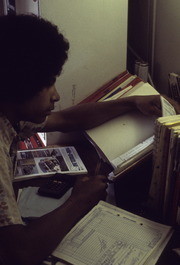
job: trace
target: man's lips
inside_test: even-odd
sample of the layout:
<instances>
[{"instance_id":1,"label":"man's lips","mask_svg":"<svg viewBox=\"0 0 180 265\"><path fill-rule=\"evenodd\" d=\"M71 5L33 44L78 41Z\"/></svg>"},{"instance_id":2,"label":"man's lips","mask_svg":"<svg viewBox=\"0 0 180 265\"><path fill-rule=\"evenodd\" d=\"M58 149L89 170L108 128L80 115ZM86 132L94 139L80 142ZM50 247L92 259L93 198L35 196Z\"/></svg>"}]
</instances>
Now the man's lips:
<instances>
[{"instance_id":1,"label":"man's lips","mask_svg":"<svg viewBox=\"0 0 180 265\"><path fill-rule=\"evenodd\" d=\"M50 115L53 109L54 111L54 108L53 108L51 108L46 111L46 115Z\"/></svg>"}]
</instances>

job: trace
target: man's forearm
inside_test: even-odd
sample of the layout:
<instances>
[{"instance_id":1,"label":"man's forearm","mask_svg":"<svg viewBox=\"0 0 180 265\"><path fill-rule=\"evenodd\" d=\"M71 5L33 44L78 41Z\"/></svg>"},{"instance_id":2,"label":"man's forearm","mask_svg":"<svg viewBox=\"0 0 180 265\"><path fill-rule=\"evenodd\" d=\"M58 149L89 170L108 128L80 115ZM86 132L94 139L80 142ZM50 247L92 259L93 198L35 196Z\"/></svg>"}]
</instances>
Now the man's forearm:
<instances>
[{"instance_id":1,"label":"man's forearm","mask_svg":"<svg viewBox=\"0 0 180 265\"><path fill-rule=\"evenodd\" d=\"M134 103L132 99L133 98L124 98L118 100L103 102L92 103L80 105L77 106L76 111L71 113L73 120L77 122L77 118L81 117L80 118L78 122L79 125L78 128L83 129L89 129L97 126L111 119L129 111L134 109L135 107ZM80 113L84 113L81 116ZM73 117L74 114L74 119Z\"/></svg>"},{"instance_id":2,"label":"man's forearm","mask_svg":"<svg viewBox=\"0 0 180 265\"><path fill-rule=\"evenodd\" d=\"M111 101L90 103L82 104L71 107L60 112L53 113L51 117L48 118L48 122L45 130L48 131L58 130L64 132L75 131L79 131L89 129L97 126L111 119L131 110L135 109L134 97L126 97L128 98L123 98Z\"/></svg>"},{"instance_id":3,"label":"man's forearm","mask_svg":"<svg viewBox=\"0 0 180 265\"><path fill-rule=\"evenodd\" d=\"M79 220L101 200L104 200L106 196L107 182L106 176L99 175L91 177L83 176L77 178L70 197L64 204L48 214L36 219L26 226L20 225L11 225L0 228L0 256L6 265L37 265L53 251L68 232Z\"/></svg>"},{"instance_id":4,"label":"man's forearm","mask_svg":"<svg viewBox=\"0 0 180 265\"><path fill-rule=\"evenodd\" d=\"M37 264L41 261L53 251L58 244L73 226L87 211L87 207L82 203L75 201L68 200L63 206L52 212L36 220L32 221L32 223L26 226L19 225L15 225L8 227L2 228L0 234L3 241L3 246L1 246L2 254L6 264L30 265ZM7 256L7 248L9 253ZM4 233L6 238L4 238Z\"/></svg>"}]
</instances>

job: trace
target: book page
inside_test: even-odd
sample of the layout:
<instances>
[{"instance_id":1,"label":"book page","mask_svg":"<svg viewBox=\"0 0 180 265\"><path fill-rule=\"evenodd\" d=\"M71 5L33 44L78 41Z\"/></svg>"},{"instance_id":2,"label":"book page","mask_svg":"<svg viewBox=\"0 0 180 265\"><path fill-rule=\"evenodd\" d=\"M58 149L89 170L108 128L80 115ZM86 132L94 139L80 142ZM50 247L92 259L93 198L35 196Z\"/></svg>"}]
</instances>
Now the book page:
<instances>
[{"instance_id":1,"label":"book page","mask_svg":"<svg viewBox=\"0 0 180 265\"><path fill-rule=\"evenodd\" d=\"M101 201L98 205L93 208L67 235L53 253L53 255L61 259L76 265L110 264L116 265L120 264L127 265L131 264L135 265L139 265L144 263L150 255L154 253L153 251L158 249L159 256L163 249L159 247L162 242L167 243L166 239L170 235L171 228L148 220ZM152 258L157 261L157 257Z\"/></svg>"},{"instance_id":2,"label":"book page","mask_svg":"<svg viewBox=\"0 0 180 265\"><path fill-rule=\"evenodd\" d=\"M148 117L137 111L135 111L120 116L109 121L101 125L87 131L88 136L94 141L103 152L110 162L111 161L123 154L153 135L154 131L154 118Z\"/></svg>"},{"instance_id":3,"label":"book page","mask_svg":"<svg viewBox=\"0 0 180 265\"><path fill-rule=\"evenodd\" d=\"M139 95L140 96L155 95L159 95L159 92L148 83L140 82L142 83L140 83L133 87L133 89L132 89L122 96L122 97L133 96Z\"/></svg>"},{"instance_id":4,"label":"book page","mask_svg":"<svg viewBox=\"0 0 180 265\"><path fill-rule=\"evenodd\" d=\"M102 151L109 161L111 161L115 159L130 150L150 137L154 134L154 124L155 118L143 115L140 111L134 111L122 115L107 122L103 123L103 124L92 129L86 131L87 134L92 140ZM150 84L141 82L125 93L122 97L125 97L139 95L157 95L159 94Z\"/></svg>"},{"instance_id":5,"label":"book page","mask_svg":"<svg viewBox=\"0 0 180 265\"><path fill-rule=\"evenodd\" d=\"M170 103L170 102L165 99L165 98L161 96L160 98L161 100L162 112L162 116L165 116L176 115L176 112L174 108Z\"/></svg>"}]
</instances>

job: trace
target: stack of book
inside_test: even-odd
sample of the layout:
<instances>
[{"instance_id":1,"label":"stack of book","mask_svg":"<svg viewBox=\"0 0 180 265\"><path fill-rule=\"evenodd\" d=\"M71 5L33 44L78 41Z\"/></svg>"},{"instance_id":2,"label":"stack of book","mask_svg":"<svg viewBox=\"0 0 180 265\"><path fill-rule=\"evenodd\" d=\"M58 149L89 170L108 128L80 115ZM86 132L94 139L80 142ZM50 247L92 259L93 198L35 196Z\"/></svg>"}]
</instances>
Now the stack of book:
<instances>
[{"instance_id":1,"label":"stack of book","mask_svg":"<svg viewBox=\"0 0 180 265\"><path fill-rule=\"evenodd\" d=\"M96 91L87 97L78 104L82 104L80 103L94 102L108 100L117 98L124 95L134 87L139 84L142 84L143 82L138 76L130 74L128 71L125 71L121 73L113 79L105 84Z\"/></svg>"},{"instance_id":2,"label":"stack of book","mask_svg":"<svg viewBox=\"0 0 180 265\"><path fill-rule=\"evenodd\" d=\"M168 77L169 85L169 91L170 97L179 102L180 102L180 75L176 73L172 73L174 72L170 73L169 73Z\"/></svg>"},{"instance_id":3,"label":"stack of book","mask_svg":"<svg viewBox=\"0 0 180 265\"><path fill-rule=\"evenodd\" d=\"M178 210L180 187L180 115L172 115L174 116L161 117L156 120L155 129L155 137L153 155L154 163L154 167L151 185L150 190L150 198L149 205L154 212L159 215L160 219L165 222L173 224L177 222L178 216Z\"/></svg>"}]
</instances>

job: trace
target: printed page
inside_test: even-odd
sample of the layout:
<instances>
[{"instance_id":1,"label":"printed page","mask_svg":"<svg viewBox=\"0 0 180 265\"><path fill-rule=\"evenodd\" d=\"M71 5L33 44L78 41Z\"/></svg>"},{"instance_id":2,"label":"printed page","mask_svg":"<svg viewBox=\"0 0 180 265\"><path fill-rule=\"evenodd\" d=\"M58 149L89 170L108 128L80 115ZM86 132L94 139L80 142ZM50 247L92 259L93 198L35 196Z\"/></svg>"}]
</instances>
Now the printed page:
<instances>
[{"instance_id":1,"label":"printed page","mask_svg":"<svg viewBox=\"0 0 180 265\"><path fill-rule=\"evenodd\" d=\"M171 228L148 220L101 201L98 205L93 208L67 235L58 247L54 252L53 255L75 265L83 265L108 264L117 265L121 264L126 265L133 264L131 265L143 264L152 253L159 247L162 242L167 242L166 239L170 233ZM162 250L158 252L160 254Z\"/></svg>"},{"instance_id":2,"label":"printed page","mask_svg":"<svg viewBox=\"0 0 180 265\"><path fill-rule=\"evenodd\" d=\"M15 176L15 181L21 180L23 179L27 179L39 176L48 176L52 175L56 173L73 174L82 174L87 173L87 169L79 156L76 150L73 146L66 146L64 147L59 147L49 148L37 149L18 151L17 154L17 162Z\"/></svg>"}]
</instances>

